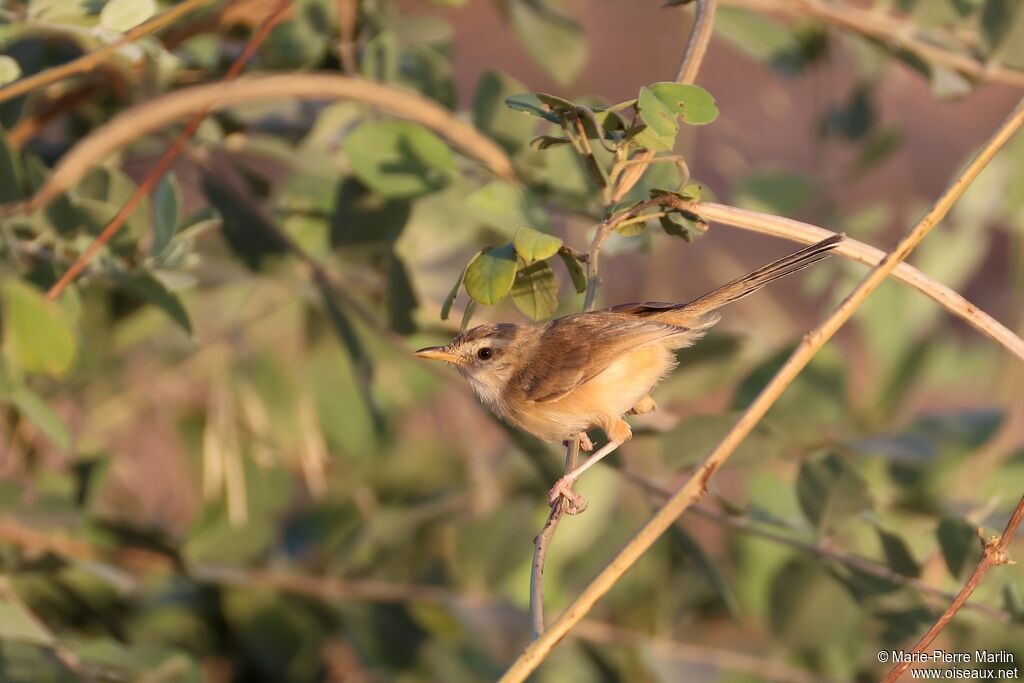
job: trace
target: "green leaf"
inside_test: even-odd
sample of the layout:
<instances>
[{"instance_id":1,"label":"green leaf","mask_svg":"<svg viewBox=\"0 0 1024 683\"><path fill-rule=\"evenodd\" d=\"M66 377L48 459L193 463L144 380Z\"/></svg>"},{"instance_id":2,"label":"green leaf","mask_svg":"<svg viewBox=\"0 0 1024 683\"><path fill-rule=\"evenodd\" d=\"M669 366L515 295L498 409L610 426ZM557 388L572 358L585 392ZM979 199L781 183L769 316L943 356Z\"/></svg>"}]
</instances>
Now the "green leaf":
<instances>
[{"instance_id":1,"label":"green leaf","mask_svg":"<svg viewBox=\"0 0 1024 683\"><path fill-rule=\"evenodd\" d=\"M503 180L494 180L471 194L465 199L465 207L475 219L506 234L511 237L523 225L535 228L546 228L549 224L549 218L539 205L534 196L529 190Z\"/></svg>"},{"instance_id":2,"label":"green leaf","mask_svg":"<svg viewBox=\"0 0 1024 683\"><path fill-rule=\"evenodd\" d=\"M467 292L475 301L487 305L493 305L507 296L511 289L516 275L518 259L513 244L510 243L496 248L485 248L471 261L466 270L465 281Z\"/></svg>"},{"instance_id":3,"label":"green leaf","mask_svg":"<svg viewBox=\"0 0 1024 683\"><path fill-rule=\"evenodd\" d=\"M653 134L659 137L675 136L678 129L676 114L670 106L665 104L652 90L646 87L641 87L638 99L638 110L644 121Z\"/></svg>"},{"instance_id":4,"label":"green leaf","mask_svg":"<svg viewBox=\"0 0 1024 683\"><path fill-rule=\"evenodd\" d=\"M981 18L982 34L989 54L995 52L1001 45L1011 29L1015 15L1020 11L1020 0L985 0Z\"/></svg>"},{"instance_id":5,"label":"green leaf","mask_svg":"<svg viewBox=\"0 0 1024 683\"><path fill-rule=\"evenodd\" d=\"M21 68L19 64L14 58L7 55L0 55L0 85L4 85L12 82L18 79L21 75Z\"/></svg>"},{"instance_id":6,"label":"green leaf","mask_svg":"<svg viewBox=\"0 0 1024 683\"><path fill-rule=\"evenodd\" d=\"M56 639L26 608L13 592L13 588L6 577L0 577L0 641L11 641L28 643L45 647L50 647L56 643Z\"/></svg>"},{"instance_id":7,"label":"green leaf","mask_svg":"<svg viewBox=\"0 0 1024 683\"><path fill-rule=\"evenodd\" d=\"M676 139L676 130L670 135L660 136L651 127L645 127L631 136L632 140L641 147L653 151L673 151Z\"/></svg>"},{"instance_id":8,"label":"green leaf","mask_svg":"<svg viewBox=\"0 0 1024 683\"><path fill-rule=\"evenodd\" d=\"M744 10L729 8L722 8L716 13L715 24L715 34L745 54L758 61L766 63L783 73L790 74L798 73L821 54L820 36L816 44L813 34L808 34L808 39L802 40L781 22Z\"/></svg>"},{"instance_id":9,"label":"green leaf","mask_svg":"<svg viewBox=\"0 0 1024 683\"><path fill-rule=\"evenodd\" d=\"M564 86L573 82L582 71L588 60L588 48L583 30L577 22L566 15L563 0L511 0L508 8L513 25L528 54L558 83Z\"/></svg>"},{"instance_id":10,"label":"green leaf","mask_svg":"<svg viewBox=\"0 0 1024 683\"><path fill-rule=\"evenodd\" d=\"M557 288L557 282L549 265L544 261L538 261L519 270L516 274L515 282L511 291L513 301L518 309L533 320L540 320L550 316L558 307Z\"/></svg>"},{"instance_id":11,"label":"green leaf","mask_svg":"<svg viewBox=\"0 0 1024 683\"><path fill-rule=\"evenodd\" d=\"M568 137L560 136L541 135L531 140L529 144L539 150L543 150L568 144L572 141Z\"/></svg>"},{"instance_id":12,"label":"green leaf","mask_svg":"<svg viewBox=\"0 0 1024 683\"><path fill-rule=\"evenodd\" d=\"M671 536L685 554L693 559L698 566L702 574L719 595L733 619L738 622L741 614L737 600L732 590L715 561L687 531L677 522L670 527Z\"/></svg>"},{"instance_id":13,"label":"green leaf","mask_svg":"<svg viewBox=\"0 0 1024 683\"><path fill-rule=\"evenodd\" d=\"M76 353L76 340L73 325L66 312L58 303L47 300L42 293L28 285L16 280L10 280L0 285L3 319L3 351L11 364L24 370L58 377L64 375L72 366Z\"/></svg>"},{"instance_id":14,"label":"green leaf","mask_svg":"<svg viewBox=\"0 0 1024 683\"><path fill-rule=\"evenodd\" d=\"M357 177L378 193L390 197L413 197L439 190L451 180L456 170L455 159L449 147L433 133L417 125L401 121L367 121L350 134L343 144L343 148Z\"/></svg>"},{"instance_id":15,"label":"green leaf","mask_svg":"<svg viewBox=\"0 0 1024 683\"><path fill-rule=\"evenodd\" d=\"M659 217L659 222L666 234L679 237L688 242L692 242L695 237L694 233L703 231L691 230L689 226L697 223L677 214L667 214Z\"/></svg>"},{"instance_id":16,"label":"green leaf","mask_svg":"<svg viewBox=\"0 0 1024 683\"><path fill-rule=\"evenodd\" d=\"M670 82L660 82L648 86L648 90L675 114L681 116L685 122L691 125L704 125L712 122L717 118L719 111L711 94L700 86Z\"/></svg>"},{"instance_id":17,"label":"green leaf","mask_svg":"<svg viewBox=\"0 0 1024 683\"><path fill-rule=\"evenodd\" d=\"M555 254L563 244L561 239L527 227L520 227L514 235L513 242L516 251L528 264L549 258Z\"/></svg>"},{"instance_id":18,"label":"green leaf","mask_svg":"<svg viewBox=\"0 0 1024 683\"><path fill-rule=\"evenodd\" d=\"M902 575L914 578L920 575L921 568L913 556L905 541L899 536L878 526L876 530L878 534L886 560L886 564L895 572Z\"/></svg>"},{"instance_id":19,"label":"green leaf","mask_svg":"<svg viewBox=\"0 0 1024 683\"><path fill-rule=\"evenodd\" d=\"M416 330L416 325L412 315L418 304L406 267L398 255L392 252L389 259L387 287L387 306L390 328L400 334L410 334Z\"/></svg>"},{"instance_id":20,"label":"green leaf","mask_svg":"<svg viewBox=\"0 0 1024 683\"><path fill-rule=\"evenodd\" d=\"M550 111L548 107L541 101L537 94L531 93L521 93L510 96L505 99L505 103L507 107L513 110L527 113L531 115L548 121L554 123L560 123L560 117L556 114Z\"/></svg>"},{"instance_id":21,"label":"green leaf","mask_svg":"<svg viewBox=\"0 0 1024 683\"><path fill-rule=\"evenodd\" d=\"M814 193L813 185L804 175L781 169L761 169L751 173L740 181L735 189L735 203L742 207L764 212L787 216L799 213L809 202Z\"/></svg>"},{"instance_id":22,"label":"green leaf","mask_svg":"<svg viewBox=\"0 0 1024 683\"><path fill-rule=\"evenodd\" d=\"M182 197L180 187L176 177L173 173L169 173L162 178L154 192L153 197L154 218L153 223L153 242L149 252L154 255L159 255L166 249L178 228L181 217Z\"/></svg>"},{"instance_id":23,"label":"green leaf","mask_svg":"<svg viewBox=\"0 0 1024 683\"><path fill-rule=\"evenodd\" d=\"M20 155L10 146L6 130L0 127L0 204L20 200L25 196L22 184L22 167Z\"/></svg>"},{"instance_id":24,"label":"green leaf","mask_svg":"<svg viewBox=\"0 0 1024 683\"><path fill-rule=\"evenodd\" d=\"M510 154L514 154L524 147L524 141L535 133L536 122L519 115L505 106L515 95L523 90L523 85L511 78L492 69L482 75L478 84L473 105L473 123L480 130L491 137Z\"/></svg>"},{"instance_id":25,"label":"green leaf","mask_svg":"<svg viewBox=\"0 0 1024 683\"><path fill-rule=\"evenodd\" d=\"M173 294L158 280L148 273L139 272L115 275L114 282L128 293L162 310L180 327L188 334L192 335L192 328L188 314L178 298Z\"/></svg>"},{"instance_id":26,"label":"green leaf","mask_svg":"<svg viewBox=\"0 0 1024 683\"><path fill-rule=\"evenodd\" d=\"M100 13L100 24L105 28L120 32L127 31L142 23L154 15L156 11L156 5L155 0L108 0Z\"/></svg>"},{"instance_id":27,"label":"green leaf","mask_svg":"<svg viewBox=\"0 0 1024 683\"><path fill-rule=\"evenodd\" d=\"M1015 622L1020 623L1024 623L1024 600L1018 591L1016 585L1010 581L1003 585L1003 598L1004 608L1012 617Z\"/></svg>"},{"instance_id":28,"label":"green leaf","mask_svg":"<svg viewBox=\"0 0 1024 683\"><path fill-rule=\"evenodd\" d=\"M581 264L569 251L563 248L557 252L564 264L569 274L577 293L585 293L587 286L587 281L585 273Z\"/></svg>"},{"instance_id":29,"label":"green leaf","mask_svg":"<svg viewBox=\"0 0 1024 683\"><path fill-rule=\"evenodd\" d=\"M870 509L873 505L866 483L861 476L840 457L832 452L824 456L804 462L800 468L796 488L798 500L805 515L818 529L831 531L847 518Z\"/></svg>"},{"instance_id":30,"label":"green leaf","mask_svg":"<svg viewBox=\"0 0 1024 683\"><path fill-rule=\"evenodd\" d=\"M466 269L463 269L460 273L456 281L443 303L440 314L441 320L447 320L449 316L452 307L457 297L459 291L464 281L466 273Z\"/></svg>"},{"instance_id":31,"label":"green leaf","mask_svg":"<svg viewBox=\"0 0 1024 683\"><path fill-rule=\"evenodd\" d=\"M66 426L58 415L38 396L25 387L16 387L6 398L13 404L20 414L31 422L55 445L62 451L67 451L70 447L70 436Z\"/></svg>"},{"instance_id":32,"label":"green leaf","mask_svg":"<svg viewBox=\"0 0 1024 683\"><path fill-rule=\"evenodd\" d=\"M960 518L946 517L941 520L936 531L937 538L947 567L952 577L958 580L962 578L968 569L976 564L981 555L981 545L979 541L977 527Z\"/></svg>"}]
</instances>

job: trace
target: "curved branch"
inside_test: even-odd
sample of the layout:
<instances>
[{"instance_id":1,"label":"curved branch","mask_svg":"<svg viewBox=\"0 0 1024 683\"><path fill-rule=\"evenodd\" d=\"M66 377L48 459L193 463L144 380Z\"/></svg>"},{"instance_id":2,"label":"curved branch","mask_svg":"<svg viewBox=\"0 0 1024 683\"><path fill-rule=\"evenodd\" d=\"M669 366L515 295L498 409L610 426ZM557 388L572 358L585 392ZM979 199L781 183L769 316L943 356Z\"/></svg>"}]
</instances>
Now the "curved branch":
<instances>
[{"instance_id":1,"label":"curved branch","mask_svg":"<svg viewBox=\"0 0 1024 683\"><path fill-rule=\"evenodd\" d=\"M799 345L694 473L638 532L581 593L541 637L529 644L501 678L501 683L517 683L526 679L597 602L673 523L676 518L702 497L710 479L725 462L817 352L839 329L937 224L1024 121L1024 99L918 223L914 225L878 265L873 268L842 303L820 324L807 334Z\"/></svg>"},{"instance_id":2,"label":"curved branch","mask_svg":"<svg viewBox=\"0 0 1024 683\"><path fill-rule=\"evenodd\" d=\"M59 66L48 69L16 81L0 89L0 102L5 101L51 84L76 74L87 73L115 55L119 49L174 22L181 17L211 2L211 0L186 0L171 9L128 31L118 40Z\"/></svg>"},{"instance_id":3,"label":"curved branch","mask_svg":"<svg viewBox=\"0 0 1024 683\"><path fill-rule=\"evenodd\" d=\"M912 653L922 653L964 605L991 567L1012 563L1007 553L1007 549L1012 542L1024 515L1024 496L1022 496L1001 535L984 540L982 557L972 574L956 597L935 623L913 648ZM885 676L882 683L894 683L911 664L911 657L898 663Z\"/></svg>"},{"instance_id":4,"label":"curved branch","mask_svg":"<svg viewBox=\"0 0 1024 683\"><path fill-rule=\"evenodd\" d=\"M908 51L930 62L949 68L976 79L1024 88L1024 72L1002 66L995 62L987 63L967 55L954 52L915 36L916 28L899 17L840 3L826 3L819 0L722 0L727 4L757 11L784 14L800 18L812 17L880 42L891 47Z\"/></svg>"},{"instance_id":5,"label":"curved branch","mask_svg":"<svg viewBox=\"0 0 1024 683\"><path fill-rule=\"evenodd\" d=\"M910 286L937 302L953 315L962 319L984 335L993 340L1019 359L1024 361L1024 341L1019 336L966 299L956 291L906 263L899 263L892 272L892 278ZM680 203L709 221L808 244L812 244L833 234L827 229L791 219L709 202L687 205L684 201ZM835 250L836 254L873 267L883 260L885 253L880 249L847 237Z\"/></svg>"},{"instance_id":6,"label":"curved branch","mask_svg":"<svg viewBox=\"0 0 1024 683\"><path fill-rule=\"evenodd\" d=\"M198 109L172 144L161 156L129 198L99 234L50 288L45 295L51 300L56 299L124 225L143 200L153 189L200 126L210 109L207 105ZM291 6L290 0L280 0L273 8L264 23L253 33L244 49L229 68L219 86L223 87L239 75L251 57ZM54 177L62 167L66 169L68 165L61 163L34 198L25 204L30 210L44 206L47 202L39 203L40 197L45 195L47 187L54 187ZM78 166L83 175L95 159L79 158ZM83 143L93 140L98 136L90 135ZM80 144L67 156L73 157ZM58 190L51 198L55 198L63 190ZM123 116L116 117L115 121L122 120Z\"/></svg>"},{"instance_id":7,"label":"curved branch","mask_svg":"<svg viewBox=\"0 0 1024 683\"><path fill-rule=\"evenodd\" d=\"M423 96L364 79L327 73L295 74L248 76L227 83L219 82L183 89L160 97L125 111L81 141L65 155L27 206L31 210L41 208L78 182L97 163L136 140L190 115L232 106L271 99L292 98L307 100L350 99L376 106L392 114L415 121L442 135L469 156L476 158L500 177L512 179L515 173L510 159L498 145L435 101Z\"/></svg>"}]
</instances>

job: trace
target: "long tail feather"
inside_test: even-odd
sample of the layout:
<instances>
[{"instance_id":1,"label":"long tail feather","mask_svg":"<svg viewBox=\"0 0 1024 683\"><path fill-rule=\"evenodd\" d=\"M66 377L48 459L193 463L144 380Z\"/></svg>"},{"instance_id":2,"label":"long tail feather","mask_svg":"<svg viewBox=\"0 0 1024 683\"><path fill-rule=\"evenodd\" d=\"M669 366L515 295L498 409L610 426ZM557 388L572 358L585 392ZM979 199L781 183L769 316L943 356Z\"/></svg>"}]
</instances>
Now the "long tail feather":
<instances>
[{"instance_id":1,"label":"long tail feather","mask_svg":"<svg viewBox=\"0 0 1024 683\"><path fill-rule=\"evenodd\" d=\"M676 324L686 325L695 329L705 329L716 323L720 316L716 311L723 306L748 296L773 281L799 271L830 256L830 252L845 238L845 234L839 233L824 240L806 247L755 270L724 285L690 302L653 313L652 317Z\"/></svg>"}]
</instances>

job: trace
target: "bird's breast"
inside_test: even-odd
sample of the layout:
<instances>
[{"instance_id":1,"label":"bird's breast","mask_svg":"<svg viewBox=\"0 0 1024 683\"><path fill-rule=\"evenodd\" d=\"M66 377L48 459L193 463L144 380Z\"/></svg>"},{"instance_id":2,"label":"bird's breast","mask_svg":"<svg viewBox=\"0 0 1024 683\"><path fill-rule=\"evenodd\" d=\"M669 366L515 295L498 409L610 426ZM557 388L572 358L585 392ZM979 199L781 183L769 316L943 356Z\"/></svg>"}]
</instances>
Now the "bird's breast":
<instances>
[{"instance_id":1,"label":"bird's breast","mask_svg":"<svg viewBox=\"0 0 1024 683\"><path fill-rule=\"evenodd\" d=\"M497 396L494 406L501 416L509 423L547 441L559 441L567 439L570 435L596 427L603 427L630 410L636 403L649 394L653 387L675 367L675 357L670 348L661 344L648 344L624 353L603 371L557 400L546 402L528 401L511 396Z\"/></svg>"}]
</instances>

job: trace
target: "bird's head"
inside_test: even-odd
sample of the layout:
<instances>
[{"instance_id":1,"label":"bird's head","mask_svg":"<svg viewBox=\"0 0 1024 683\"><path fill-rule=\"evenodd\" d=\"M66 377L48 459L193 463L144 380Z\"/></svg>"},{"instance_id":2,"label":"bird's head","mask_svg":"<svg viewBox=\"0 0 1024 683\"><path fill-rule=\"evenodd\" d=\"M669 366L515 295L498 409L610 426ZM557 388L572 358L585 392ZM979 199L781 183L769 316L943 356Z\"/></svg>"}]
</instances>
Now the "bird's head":
<instances>
[{"instance_id":1,"label":"bird's head","mask_svg":"<svg viewBox=\"0 0 1024 683\"><path fill-rule=\"evenodd\" d=\"M522 326L507 323L481 325L461 333L447 345L423 348L414 353L417 357L446 362L455 366L470 383L476 394L486 403L494 404L515 370L519 356L516 352L516 339L521 336Z\"/></svg>"}]
</instances>

